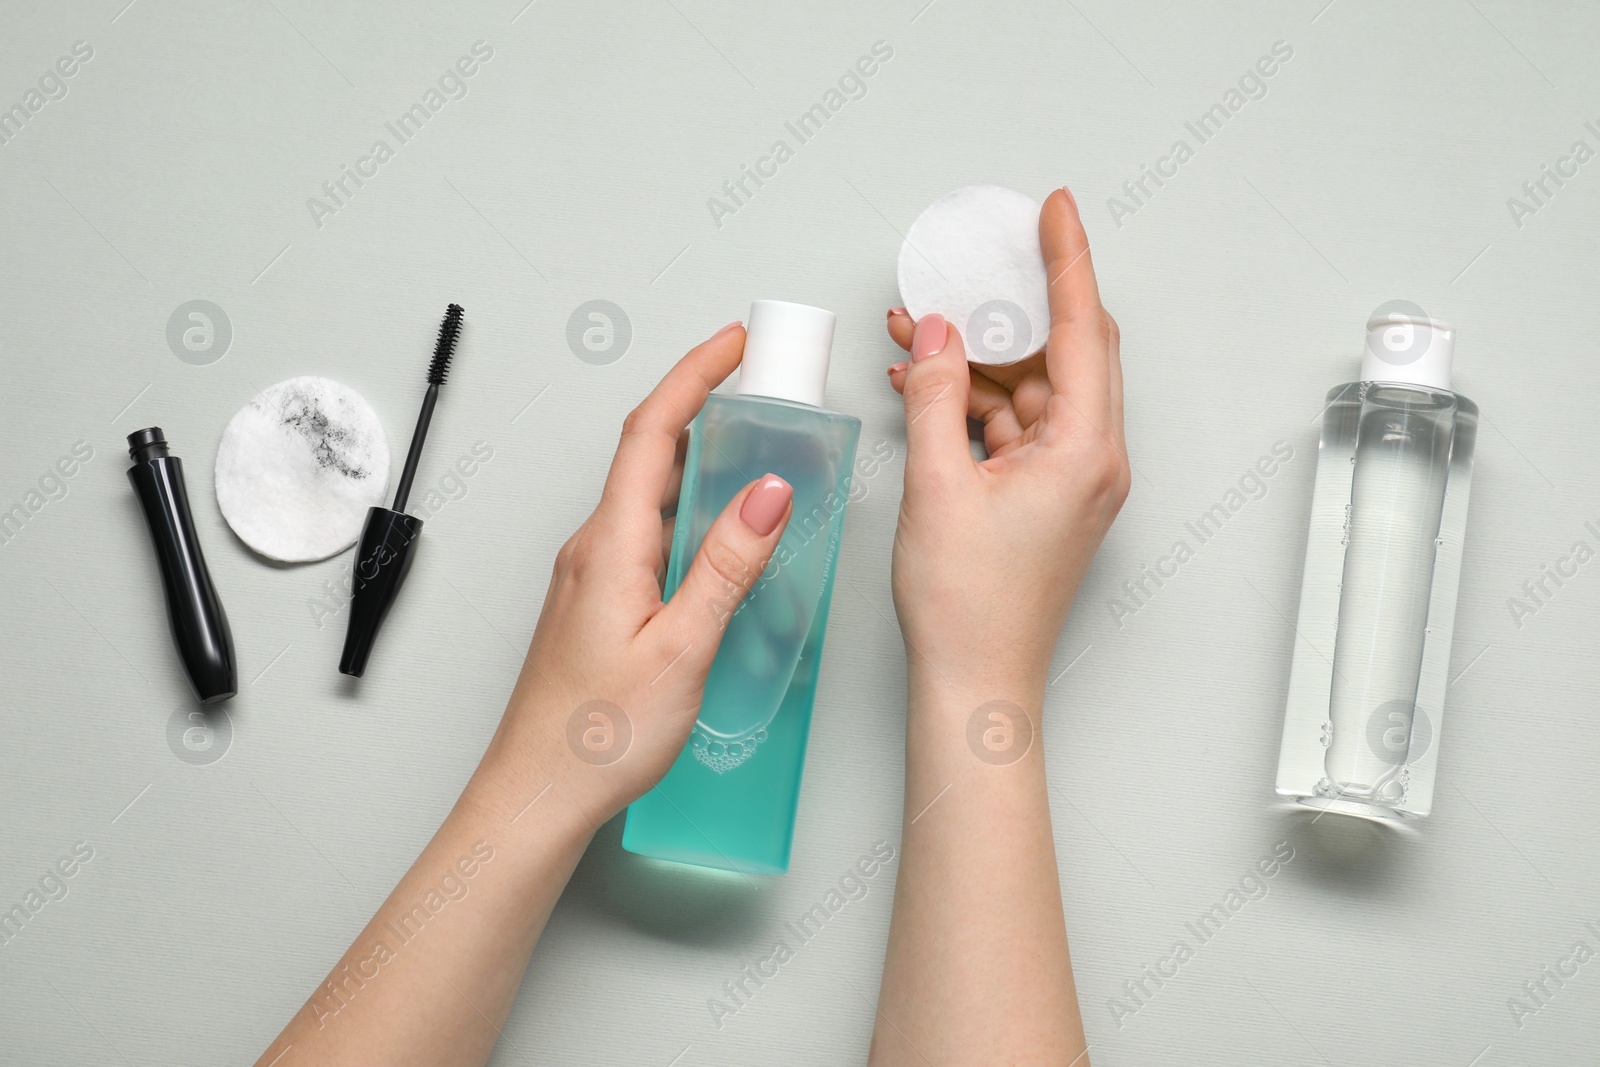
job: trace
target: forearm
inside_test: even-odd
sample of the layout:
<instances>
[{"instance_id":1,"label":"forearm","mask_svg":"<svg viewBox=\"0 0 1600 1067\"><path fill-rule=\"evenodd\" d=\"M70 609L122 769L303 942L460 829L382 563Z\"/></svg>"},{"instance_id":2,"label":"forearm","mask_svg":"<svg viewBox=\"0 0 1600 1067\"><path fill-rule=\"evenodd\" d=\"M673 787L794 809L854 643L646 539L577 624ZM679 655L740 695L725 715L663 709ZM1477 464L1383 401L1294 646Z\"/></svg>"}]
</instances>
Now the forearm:
<instances>
[{"instance_id":1,"label":"forearm","mask_svg":"<svg viewBox=\"0 0 1600 1067\"><path fill-rule=\"evenodd\" d=\"M769 473L740 490L710 525L671 603L662 602L660 579L669 532L661 516L662 501L676 498L675 447L713 389L741 363L745 334L734 322L686 355L628 418L598 507L559 551L523 668L501 724L476 773L440 830L317 991L263 1056L259 1064L481 1065L492 1051L543 927L594 831L666 775L687 741L726 620L745 592L721 573L757 576L767 569L793 509L793 487Z\"/></svg>"},{"instance_id":2,"label":"forearm","mask_svg":"<svg viewBox=\"0 0 1600 1067\"><path fill-rule=\"evenodd\" d=\"M1074 989L1061 904L1039 725L1044 686L1043 664L984 681L947 679L929 664L913 656L908 710L905 813L895 902L871 1059L872 1064L1086 1064L1081 1021Z\"/></svg>"},{"instance_id":3,"label":"forearm","mask_svg":"<svg viewBox=\"0 0 1600 1067\"><path fill-rule=\"evenodd\" d=\"M587 797L561 776L511 760L498 745L492 748L438 832L325 980L258 1062L286 1067L303 1064L451 1065L484 1063L493 1049L542 929L596 827Z\"/></svg>"}]
</instances>

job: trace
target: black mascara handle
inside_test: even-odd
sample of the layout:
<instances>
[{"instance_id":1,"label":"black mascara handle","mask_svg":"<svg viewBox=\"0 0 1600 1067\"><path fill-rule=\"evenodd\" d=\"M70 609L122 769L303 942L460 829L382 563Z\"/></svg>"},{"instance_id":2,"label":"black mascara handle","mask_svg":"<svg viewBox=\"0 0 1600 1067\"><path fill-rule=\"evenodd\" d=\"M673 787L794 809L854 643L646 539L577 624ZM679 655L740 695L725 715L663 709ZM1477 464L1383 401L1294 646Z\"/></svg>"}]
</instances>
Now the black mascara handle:
<instances>
[{"instance_id":1,"label":"black mascara handle","mask_svg":"<svg viewBox=\"0 0 1600 1067\"><path fill-rule=\"evenodd\" d=\"M161 571L171 631L185 669L202 704L216 704L236 694L236 663L230 626L207 567L194 524L187 495L181 459L170 456L159 428L151 428L129 435L130 455L135 461L127 473L146 518Z\"/></svg>"},{"instance_id":2,"label":"black mascara handle","mask_svg":"<svg viewBox=\"0 0 1600 1067\"><path fill-rule=\"evenodd\" d=\"M422 519L391 509L370 507L353 564L352 596L345 643L340 665L340 672L356 678L363 675L380 629L412 565L413 549L424 525Z\"/></svg>"}]
</instances>

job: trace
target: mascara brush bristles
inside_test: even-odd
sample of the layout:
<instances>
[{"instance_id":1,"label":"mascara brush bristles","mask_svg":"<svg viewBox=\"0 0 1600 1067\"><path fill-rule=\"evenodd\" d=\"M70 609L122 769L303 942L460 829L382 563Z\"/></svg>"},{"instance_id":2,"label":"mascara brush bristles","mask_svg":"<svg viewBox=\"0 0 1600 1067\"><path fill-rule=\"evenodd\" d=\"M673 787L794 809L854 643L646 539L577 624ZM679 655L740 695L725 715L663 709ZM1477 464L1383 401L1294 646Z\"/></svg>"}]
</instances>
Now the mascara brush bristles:
<instances>
[{"instance_id":1,"label":"mascara brush bristles","mask_svg":"<svg viewBox=\"0 0 1600 1067\"><path fill-rule=\"evenodd\" d=\"M428 385L395 497L393 511L403 512L411 489L440 386L444 383L449 364L459 337L464 313L460 305L452 303L448 307L440 328L433 356L428 369Z\"/></svg>"},{"instance_id":2,"label":"mascara brush bristles","mask_svg":"<svg viewBox=\"0 0 1600 1067\"><path fill-rule=\"evenodd\" d=\"M464 311L460 305L451 302L441 323L433 358L430 364L427 379L431 385L440 385L444 383L449 364L459 337Z\"/></svg>"}]
</instances>

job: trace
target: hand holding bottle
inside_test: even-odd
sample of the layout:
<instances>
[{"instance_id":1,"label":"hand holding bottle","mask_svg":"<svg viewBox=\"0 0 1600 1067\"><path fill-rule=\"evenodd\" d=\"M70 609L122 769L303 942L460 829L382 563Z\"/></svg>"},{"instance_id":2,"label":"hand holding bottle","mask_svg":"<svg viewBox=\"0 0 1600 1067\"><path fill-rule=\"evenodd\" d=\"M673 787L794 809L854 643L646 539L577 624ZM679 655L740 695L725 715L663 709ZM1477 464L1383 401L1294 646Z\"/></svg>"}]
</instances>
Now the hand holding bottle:
<instances>
[{"instance_id":1,"label":"hand holding bottle","mask_svg":"<svg viewBox=\"0 0 1600 1067\"><path fill-rule=\"evenodd\" d=\"M793 509L790 485L767 474L741 488L711 526L670 603L662 603L661 584L671 527L662 514L678 498L678 440L714 388L740 364L746 332L735 322L687 354L628 417L597 509L561 549L524 665L503 719L475 775L432 840L339 962L258 1063L270 1067L294 1049L295 1062L483 1064L489 1057L543 928L585 848L602 823L664 776L690 733L727 618L768 563ZM420 917L427 925L418 948L405 947ZM452 885L447 909L430 904Z\"/></svg>"},{"instance_id":2,"label":"hand holding bottle","mask_svg":"<svg viewBox=\"0 0 1600 1067\"><path fill-rule=\"evenodd\" d=\"M744 486L714 521L672 602L663 604L661 584L672 525L661 517L677 500L680 471L679 438L714 388L739 365L745 338L743 327L734 322L688 353L628 417L598 507L558 552L548 593L522 671L485 763L511 765L512 773L534 786L550 780L602 822L655 784L672 765L696 720L707 675L729 617L772 556L792 509L792 488L782 479L768 473Z\"/></svg>"},{"instance_id":3,"label":"hand holding bottle","mask_svg":"<svg viewBox=\"0 0 1600 1067\"><path fill-rule=\"evenodd\" d=\"M912 358L889 369L890 382L905 398L908 456L893 562L895 604L914 666L920 658L953 685L979 690L996 680L1030 680L1046 670L1057 635L1088 565L1130 489L1130 472L1123 432L1122 383L1117 325L1100 301L1086 235L1071 195L1060 189L1046 200L1040 214L1040 239L1047 270L1051 324L1046 350L1012 366L969 366L958 330L933 314L914 324L902 308L889 313L888 333ZM983 421L988 460L974 462L968 447L967 416Z\"/></svg>"}]
</instances>

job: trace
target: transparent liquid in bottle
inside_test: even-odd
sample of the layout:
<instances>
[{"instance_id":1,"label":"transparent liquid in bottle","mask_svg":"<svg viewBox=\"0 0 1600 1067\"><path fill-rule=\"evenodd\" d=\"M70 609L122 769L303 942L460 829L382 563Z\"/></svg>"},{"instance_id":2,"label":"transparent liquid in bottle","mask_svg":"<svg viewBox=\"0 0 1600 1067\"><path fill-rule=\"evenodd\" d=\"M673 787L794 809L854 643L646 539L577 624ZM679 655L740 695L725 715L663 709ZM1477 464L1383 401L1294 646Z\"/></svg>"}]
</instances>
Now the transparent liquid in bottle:
<instances>
[{"instance_id":1,"label":"transparent liquid in bottle","mask_svg":"<svg viewBox=\"0 0 1600 1067\"><path fill-rule=\"evenodd\" d=\"M1329 393L1320 444L1291 678L1276 786L1279 795L1313 807L1384 820L1425 817L1432 805L1477 422L1477 405L1454 392L1417 385L1367 381L1341 384Z\"/></svg>"},{"instance_id":2,"label":"transparent liquid in bottle","mask_svg":"<svg viewBox=\"0 0 1600 1067\"><path fill-rule=\"evenodd\" d=\"M727 621L690 740L665 778L629 808L622 847L655 858L747 873L778 874L788 867L813 703L860 426L858 419L810 406L762 397L712 395L692 426L664 595L674 596L713 520L746 483L768 471L781 476L793 486L793 511L772 560Z\"/></svg>"}]
</instances>

